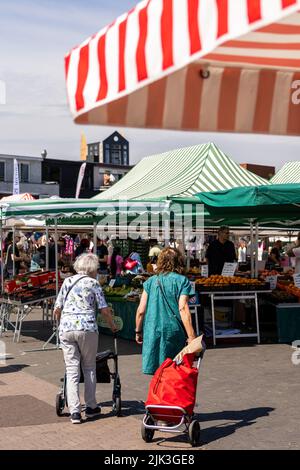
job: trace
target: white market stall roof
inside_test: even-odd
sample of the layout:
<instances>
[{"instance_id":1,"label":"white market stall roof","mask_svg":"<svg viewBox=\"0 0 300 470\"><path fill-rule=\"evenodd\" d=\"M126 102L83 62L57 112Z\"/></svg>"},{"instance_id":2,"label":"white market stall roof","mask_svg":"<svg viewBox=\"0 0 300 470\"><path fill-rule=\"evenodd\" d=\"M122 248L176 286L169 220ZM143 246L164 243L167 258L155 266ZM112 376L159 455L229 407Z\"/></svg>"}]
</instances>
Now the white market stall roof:
<instances>
[{"instance_id":1,"label":"white market stall roof","mask_svg":"<svg viewBox=\"0 0 300 470\"><path fill-rule=\"evenodd\" d=\"M244 169L227 156L213 143L209 143L191 147L183 148L144 158L118 182L104 192L92 198L92 200L110 200L122 198L131 199L141 199L177 196L178 197L188 197L201 192L220 190L243 186L255 186L269 184L266 180Z\"/></svg>"},{"instance_id":2,"label":"white market stall roof","mask_svg":"<svg viewBox=\"0 0 300 470\"><path fill-rule=\"evenodd\" d=\"M284 165L273 177L270 182L273 184L279 184L296 183L300 183L300 161L296 161L292 162L289 162Z\"/></svg>"},{"instance_id":3,"label":"white market stall roof","mask_svg":"<svg viewBox=\"0 0 300 470\"><path fill-rule=\"evenodd\" d=\"M70 108L76 123L149 128L212 131L247 132L292 135L300 135L300 106L291 99L296 90L291 85L300 78L300 0L143 0L129 11L73 49L65 58L66 80ZM208 71L210 76L206 79L204 74Z\"/></svg>"}]
</instances>

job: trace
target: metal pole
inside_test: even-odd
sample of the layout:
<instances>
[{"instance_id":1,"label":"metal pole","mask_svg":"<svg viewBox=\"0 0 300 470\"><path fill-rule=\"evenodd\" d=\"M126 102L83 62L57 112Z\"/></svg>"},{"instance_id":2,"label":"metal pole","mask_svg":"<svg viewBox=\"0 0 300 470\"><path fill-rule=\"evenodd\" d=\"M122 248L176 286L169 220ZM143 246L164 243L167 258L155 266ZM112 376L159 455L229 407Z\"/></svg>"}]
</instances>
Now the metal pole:
<instances>
[{"instance_id":1,"label":"metal pole","mask_svg":"<svg viewBox=\"0 0 300 470\"><path fill-rule=\"evenodd\" d=\"M255 277L254 276L254 267L253 250L253 223L251 219L250 224L250 246L251 264L251 278Z\"/></svg>"},{"instance_id":2,"label":"metal pole","mask_svg":"<svg viewBox=\"0 0 300 470\"><path fill-rule=\"evenodd\" d=\"M13 251L12 249L13 257L13 277L15 277L15 227L13 227L13 240L12 245Z\"/></svg>"},{"instance_id":3,"label":"metal pole","mask_svg":"<svg viewBox=\"0 0 300 470\"><path fill-rule=\"evenodd\" d=\"M255 228L255 278L259 277L258 276L258 224L256 221Z\"/></svg>"},{"instance_id":4,"label":"metal pole","mask_svg":"<svg viewBox=\"0 0 300 470\"><path fill-rule=\"evenodd\" d=\"M3 246L3 235L2 216L2 207L1 209L0 226L0 230L1 248L1 293L5 292L4 291L4 265Z\"/></svg>"},{"instance_id":5,"label":"metal pole","mask_svg":"<svg viewBox=\"0 0 300 470\"><path fill-rule=\"evenodd\" d=\"M46 226L46 269L48 272L49 268L49 229L47 225Z\"/></svg>"},{"instance_id":6,"label":"metal pole","mask_svg":"<svg viewBox=\"0 0 300 470\"><path fill-rule=\"evenodd\" d=\"M58 294L58 240L57 223L57 218L53 219L55 220L55 262L56 280L56 297Z\"/></svg>"},{"instance_id":7,"label":"metal pole","mask_svg":"<svg viewBox=\"0 0 300 470\"><path fill-rule=\"evenodd\" d=\"M96 232L97 227L97 223L98 222L94 221L93 226L93 244L94 242L93 252L96 256L97 253L97 230Z\"/></svg>"},{"instance_id":8,"label":"metal pole","mask_svg":"<svg viewBox=\"0 0 300 470\"><path fill-rule=\"evenodd\" d=\"M257 341L259 345L260 343L260 334L259 321L258 304L258 300L257 293L255 293L255 305L256 317L257 333Z\"/></svg>"}]
</instances>

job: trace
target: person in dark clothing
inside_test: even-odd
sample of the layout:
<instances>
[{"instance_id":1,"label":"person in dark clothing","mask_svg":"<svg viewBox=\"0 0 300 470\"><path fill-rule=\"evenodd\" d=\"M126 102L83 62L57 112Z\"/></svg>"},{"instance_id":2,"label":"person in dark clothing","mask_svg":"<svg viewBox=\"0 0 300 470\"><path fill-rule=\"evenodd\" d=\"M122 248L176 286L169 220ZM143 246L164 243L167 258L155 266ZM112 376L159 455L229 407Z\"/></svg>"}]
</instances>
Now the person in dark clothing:
<instances>
[{"instance_id":1,"label":"person in dark clothing","mask_svg":"<svg viewBox=\"0 0 300 470\"><path fill-rule=\"evenodd\" d=\"M280 240L277 240L268 257L266 264L266 269L273 270L271 269L276 269L276 267L280 267L281 259L281 254L282 244Z\"/></svg>"},{"instance_id":2,"label":"person in dark clothing","mask_svg":"<svg viewBox=\"0 0 300 470\"><path fill-rule=\"evenodd\" d=\"M220 274L222 273L223 267L225 262L233 262L237 259L234 245L229 239L229 227L221 226L218 232L218 238L211 243L208 248L206 253L206 257L208 264L208 269L209 275Z\"/></svg>"},{"instance_id":3,"label":"person in dark clothing","mask_svg":"<svg viewBox=\"0 0 300 470\"><path fill-rule=\"evenodd\" d=\"M90 244L90 241L87 239L82 239L79 246L76 248L75 253L75 258L76 258L81 255L85 253L88 253Z\"/></svg>"},{"instance_id":4,"label":"person in dark clothing","mask_svg":"<svg viewBox=\"0 0 300 470\"><path fill-rule=\"evenodd\" d=\"M51 238L50 237L48 246L49 252L49 268L50 270L54 270L56 266L55 251L55 244L53 239Z\"/></svg>"},{"instance_id":5,"label":"person in dark clothing","mask_svg":"<svg viewBox=\"0 0 300 470\"><path fill-rule=\"evenodd\" d=\"M107 247L104 243L104 240L99 240L99 244L97 246L97 255L99 259L99 270L100 274L107 274L108 272L108 251Z\"/></svg>"},{"instance_id":6,"label":"person in dark clothing","mask_svg":"<svg viewBox=\"0 0 300 470\"><path fill-rule=\"evenodd\" d=\"M13 236L12 232L10 232L7 237L5 245L6 245L5 268L5 277L13 278L13 266L15 261L15 275L19 274L20 267L22 259L20 256L19 250L17 244L20 240L20 237L18 233L15 233L15 246L13 249Z\"/></svg>"}]
</instances>

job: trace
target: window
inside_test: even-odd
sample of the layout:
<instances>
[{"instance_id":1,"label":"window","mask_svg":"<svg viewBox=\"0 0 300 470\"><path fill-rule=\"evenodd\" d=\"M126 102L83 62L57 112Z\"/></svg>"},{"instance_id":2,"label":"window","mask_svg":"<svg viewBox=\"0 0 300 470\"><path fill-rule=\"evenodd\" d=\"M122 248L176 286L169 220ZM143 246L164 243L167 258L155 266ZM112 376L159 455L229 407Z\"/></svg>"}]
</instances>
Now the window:
<instances>
[{"instance_id":1,"label":"window","mask_svg":"<svg viewBox=\"0 0 300 470\"><path fill-rule=\"evenodd\" d=\"M106 163L110 163L110 153L109 149L106 149L105 152L105 157L104 162Z\"/></svg>"},{"instance_id":2,"label":"window","mask_svg":"<svg viewBox=\"0 0 300 470\"><path fill-rule=\"evenodd\" d=\"M19 178L20 182L25 183L29 182L29 164L25 163L20 163L19 166Z\"/></svg>"},{"instance_id":3,"label":"window","mask_svg":"<svg viewBox=\"0 0 300 470\"><path fill-rule=\"evenodd\" d=\"M0 181L4 181L5 179L5 162L0 162Z\"/></svg>"}]
</instances>

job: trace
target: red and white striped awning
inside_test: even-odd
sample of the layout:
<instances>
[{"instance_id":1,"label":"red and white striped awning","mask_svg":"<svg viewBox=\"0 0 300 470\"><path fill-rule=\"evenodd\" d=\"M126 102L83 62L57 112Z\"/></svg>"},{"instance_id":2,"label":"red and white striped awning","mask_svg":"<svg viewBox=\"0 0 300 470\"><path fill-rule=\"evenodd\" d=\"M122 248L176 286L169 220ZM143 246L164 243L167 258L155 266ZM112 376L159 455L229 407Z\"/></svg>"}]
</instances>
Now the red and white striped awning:
<instances>
[{"instance_id":1,"label":"red and white striped awning","mask_svg":"<svg viewBox=\"0 0 300 470\"><path fill-rule=\"evenodd\" d=\"M300 135L300 93L298 89L300 76L300 0L144 0L127 13L71 51L65 58L67 88L70 107L76 123L151 128L210 131L249 132L294 135ZM209 78L203 78L208 70Z\"/></svg>"},{"instance_id":2,"label":"red and white striped awning","mask_svg":"<svg viewBox=\"0 0 300 470\"><path fill-rule=\"evenodd\" d=\"M18 194L2 197L1 200L2 201L16 202L21 201L28 201L35 200L35 198L29 193L21 193L23 194Z\"/></svg>"}]
</instances>

